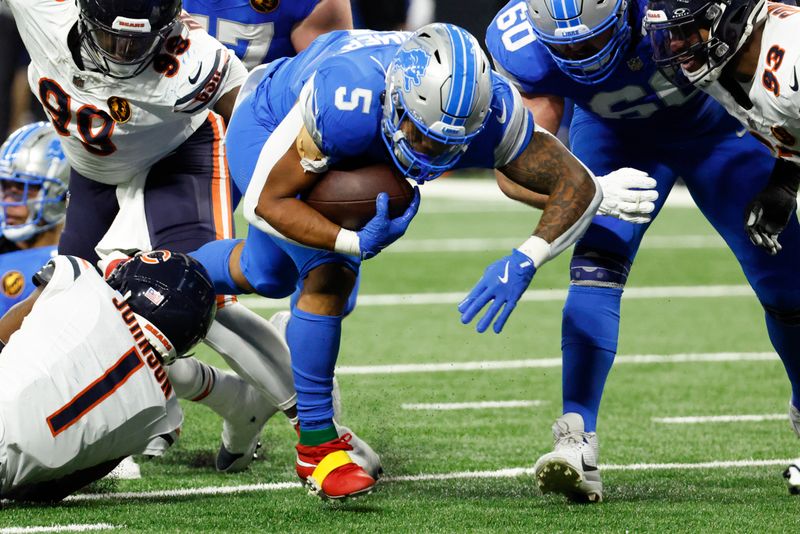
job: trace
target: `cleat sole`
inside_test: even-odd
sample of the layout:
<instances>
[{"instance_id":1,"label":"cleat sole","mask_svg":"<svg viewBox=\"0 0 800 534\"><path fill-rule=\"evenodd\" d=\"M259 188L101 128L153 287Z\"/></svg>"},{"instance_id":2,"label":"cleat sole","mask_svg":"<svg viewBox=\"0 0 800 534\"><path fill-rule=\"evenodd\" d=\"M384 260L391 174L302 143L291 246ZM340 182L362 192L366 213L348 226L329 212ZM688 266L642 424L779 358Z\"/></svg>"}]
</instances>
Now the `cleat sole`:
<instances>
[{"instance_id":1,"label":"cleat sole","mask_svg":"<svg viewBox=\"0 0 800 534\"><path fill-rule=\"evenodd\" d=\"M580 487L583 482L580 474L567 463L561 463L558 459L553 459L540 468L542 469L536 474L538 486L543 494L549 493L553 493L565 495L569 499L574 502L595 503L602 501L602 494L597 492L587 492Z\"/></svg>"}]
</instances>

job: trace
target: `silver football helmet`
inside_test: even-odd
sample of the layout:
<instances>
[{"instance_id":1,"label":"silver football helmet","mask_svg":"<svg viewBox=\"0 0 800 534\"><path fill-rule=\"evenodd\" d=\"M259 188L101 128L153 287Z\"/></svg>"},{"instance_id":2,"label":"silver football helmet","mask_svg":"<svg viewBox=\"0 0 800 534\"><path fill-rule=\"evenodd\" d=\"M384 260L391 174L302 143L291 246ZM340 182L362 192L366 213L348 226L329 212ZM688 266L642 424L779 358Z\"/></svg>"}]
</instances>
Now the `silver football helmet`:
<instances>
[{"instance_id":1,"label":"silver football helmet","mask_svg":"<svg viewBox=\"0 0 800 534\"><path fill-rule=\"evenodd\" d=\"M383 139L397 167L408 177L421 182L433 179L452 168L468 147L470 142L483 128L490 111L492 95L492 76L489 62L476 39L464 29L450 24L435 23L424 26L412 34L398 50L387 72L382 125Z\"/></svg>"},{"instance_id":2,"label":"silver football helmet","mask_svg":"<svg viewBox=\"0 0 800 534\"><path fill-rule=\"evenodd\" d=\"M26 241L41 232L52 228L63 221L66 211L66 198L70 169L62 149L59 137L48 122L37 122L23 127L12 133L0 149L0 229L4 237L12 241Z\"/></svg>"},{"instance_id":3,"label":"silver football helmet","mask_svg":"<svg viewBox=\"0 0 800 534\"><path fill-rule=\"evenodd\" d=\"M527 0L529 16L536 36L544 43L553 60L564 73L576 81L586 84L597 84L607 79L621 60L630 41L631 29L628 19L628 0Z\"/></svg>"}]
</instances>

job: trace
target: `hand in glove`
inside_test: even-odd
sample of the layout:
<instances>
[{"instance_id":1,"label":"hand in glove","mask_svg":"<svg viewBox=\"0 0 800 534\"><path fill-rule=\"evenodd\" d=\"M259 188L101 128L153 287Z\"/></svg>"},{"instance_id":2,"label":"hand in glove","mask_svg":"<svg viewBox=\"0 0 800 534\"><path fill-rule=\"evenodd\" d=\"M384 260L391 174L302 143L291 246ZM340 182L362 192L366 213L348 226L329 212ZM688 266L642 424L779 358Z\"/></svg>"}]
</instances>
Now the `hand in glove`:
<instances>
[{"instance_id":1,"label":"hand in glove","mask_svg":"<svg viewBox=\"0 0 800 534\"><path fill-rule=\"evenodd\" d=\"M640 224L651 222L650 214L655 210L655 202L658 198L658 192L654 189L658 183L645 172L630 168L621 168L597 179L602 189L603 198L598 214L612 216L624 221Z\"/></svg>"}]
</instances>

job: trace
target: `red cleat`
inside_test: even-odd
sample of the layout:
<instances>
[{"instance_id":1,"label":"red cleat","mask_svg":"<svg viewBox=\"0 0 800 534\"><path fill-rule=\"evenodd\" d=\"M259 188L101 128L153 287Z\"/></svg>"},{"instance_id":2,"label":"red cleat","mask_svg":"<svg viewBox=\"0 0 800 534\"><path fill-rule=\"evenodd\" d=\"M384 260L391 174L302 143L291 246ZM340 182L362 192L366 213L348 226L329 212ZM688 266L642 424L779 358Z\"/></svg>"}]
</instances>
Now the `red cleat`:
<instances>
[{"instance_id":1,"label":"red cleat","mask_svg":"<svg viewBox=\"0 0 800 534\"><path fill-rule=\"evenodd\" d=\"M351 434L347 433L336 439L316 446L296 445L297 454L296 467L297 474L309 489L309 493L316 495L323 499L341 500L362 496L371 493L377 481L352 460L348 452L354 450L350 444Z\"/></svg>"}]
</instances>

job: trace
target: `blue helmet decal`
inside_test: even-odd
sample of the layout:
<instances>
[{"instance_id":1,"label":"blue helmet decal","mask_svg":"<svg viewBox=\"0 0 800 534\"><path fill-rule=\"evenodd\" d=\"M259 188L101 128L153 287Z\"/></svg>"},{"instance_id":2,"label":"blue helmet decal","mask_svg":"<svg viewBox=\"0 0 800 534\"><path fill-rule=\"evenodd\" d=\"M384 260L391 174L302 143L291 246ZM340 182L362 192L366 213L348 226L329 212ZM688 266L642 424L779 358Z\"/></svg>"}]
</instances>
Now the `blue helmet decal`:
<instances>
[{"instance_id":1,"label":"blue helmet decal","mask_svg":"<svg viewBox=\"0 0 800 534\"><path fill-rule=\"evenodd\" d=\"M403 50L401 49L396 56L394 64L396 69L401 71L403 75L404 92L410 91L412 85L419 86L430 62L430 54L426 51L422 49Z\"/></svg>"}]
</instances>

